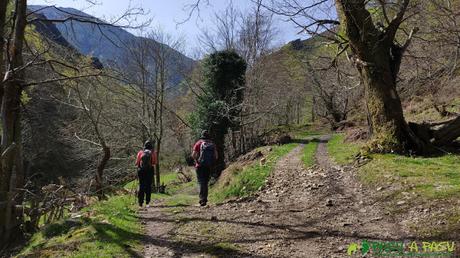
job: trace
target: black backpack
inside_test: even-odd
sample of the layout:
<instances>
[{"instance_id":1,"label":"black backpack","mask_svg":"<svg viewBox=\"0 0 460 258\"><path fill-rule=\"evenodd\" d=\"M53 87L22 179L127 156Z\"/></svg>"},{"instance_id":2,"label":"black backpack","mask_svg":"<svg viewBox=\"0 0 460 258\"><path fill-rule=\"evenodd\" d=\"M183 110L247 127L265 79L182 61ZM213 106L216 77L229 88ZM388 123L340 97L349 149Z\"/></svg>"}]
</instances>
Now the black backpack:
<instances>
[{"instance_id":1,"label":"black backpack","mask_svg":"<svg viewBox=\"0 0 460 258\"><path fill-rule=\"evenodd\" d=\"M211 167L214 165L215 161L215 146L212 142L208 141L203 141L200 146L200 156L198 160L200 166Z\"/></svg>"},{"instance_id":2,"label":"black backpack","mask_svg":"<svg viewBox=\"0 0 460 258\"><path fill-rule=\"evenodd\" d=\"M140 162L139 167L139 169L143 171L148 170L152 168L152 160L151 162L152 155L152 151L147 149L143 151Z\"/></svg>"}]
</instances>

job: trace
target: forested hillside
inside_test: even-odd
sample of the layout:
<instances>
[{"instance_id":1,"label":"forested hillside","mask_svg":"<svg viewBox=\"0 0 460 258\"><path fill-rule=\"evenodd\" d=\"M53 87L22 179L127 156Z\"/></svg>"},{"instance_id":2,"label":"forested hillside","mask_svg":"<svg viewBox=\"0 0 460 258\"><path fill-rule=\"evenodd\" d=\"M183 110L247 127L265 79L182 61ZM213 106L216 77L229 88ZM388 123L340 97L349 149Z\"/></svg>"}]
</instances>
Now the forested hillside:
<instances>
[{"instance_id":1,"label":"forested hillside","mask_svg":"<svg viewBox=\"0 0 460 258\"><path fill-rule=\"evenodd\" d=\"M151 26L148 12L128 5L121 16L106 21L74 8L28 4L28 0L9 0L0 3L0 129L0 257L345 257L414 256L457 257L460 253L460 86L460 0L397 0L393 1L335 0L318 1L256 0L239 5L229 1L224 10L217 10L212 1L188 1L180 11L187 16L175 25L206 19L212 27L202 29L198 38L201 60L192 60L183 53L193 41ZM280 45L280 21L287 22L303 37ZM213 15L202 16L205 8L216 9Z\"/></svg>"}]
</instances>

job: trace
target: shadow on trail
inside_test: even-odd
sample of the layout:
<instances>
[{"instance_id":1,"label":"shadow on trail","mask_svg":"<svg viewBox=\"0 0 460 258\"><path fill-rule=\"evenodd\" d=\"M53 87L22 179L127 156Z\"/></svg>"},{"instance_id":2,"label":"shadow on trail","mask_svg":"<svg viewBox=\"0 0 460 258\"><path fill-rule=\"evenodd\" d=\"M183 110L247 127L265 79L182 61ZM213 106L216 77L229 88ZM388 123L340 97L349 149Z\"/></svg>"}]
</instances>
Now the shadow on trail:
<instances>
[{"instance_id":1,"label":"shadow on trail","mask_svg":"<svg viewBox=\"0 0 460 258\"><path fill-rule=\"evenodd\" d=\"M158 205L154 205L155 208L180 208L191 207L194 205L183 204L167 205L162 204Z\"/></svg>"},{"instance_id":2,"label":"shadow on trail","mask_svg":"<svg viewBox=\"0 0 460 258\"><path fill-rule=\"evenodd\" d=\"M173 241L162 238L155 238L145 235L144 238L146 240L146 244L168 248L173 250L174 254L173 257L182 257L184 253L188 255L193 254L200 254L204 253L215 256L222 257L251 257L264 258L269 256L252 255L253 254L234 249L235 248L229 248L218 246L219 242L209 243L192 242L180 241Z\"/></svg>"},{"instance_id":3,"label":"shadow on trail","mask_svg":"<svg viewBox=\"0 0 460 258\"><path fill-rule=\"evenodd\" d=\"M324 205L323 200L329 197L338 195L345 196L344 186L337 179L341 172L335 168L328 156L326 144L329 140L330 136L322 136L317 138L305 139L295 139L290 142L305 144L316 142L320 143L316 158L322 157L318 165L327 175L323 182L329 187L327 192L315 192L319 201L301 207L299 212L280 209L269 211L261 208L266 204L262 201L258 207L264 210L265 222L253 221L243 210L231 215L226 214L224 219L211 217L212 212L187 209L180 213L187 217L179 218L169 213L164 213L160 210L150 213L151 217L141 218L145 221L158 222L173 225L167 235L157 238L145 236L146 244L169 248L174 250L176 258L182 253L187 254L204 253L227 257L265 257L263 256L253 256L253 254L231 248L221 248L218 241L214 237L204 238L202 242L197 240L197 233L192 230L180 233L179 229L188 223L198 222L212 224L219 226L219 222L254 230L252 234L242 235L236 229L229 235L225 235L223 242L238 244L264 243L274 240L305 240L321 238L339 238L346 244L357 239L375 241L436 241L449 239L447 235L440 234L435 236L415 238L410 236L381 234L377 232L366 232L368 225L372 225L372 220L362 221L366 226L356 224L349 226L320 226L326 221L333 221L345 214L360 214L359 206L339 205L323 211L311 218L305 216L308 211L318 206ZM357 199L351 196L339 200L350 199L349 203L356 203ZM175 206L159 205L158 208L171 208ZM282 218L289 218L293 223L289 224ZM188 205L180 205L181 208ZM356 231L349 230L356 229Z\"/></svg>"},{"instance_id":4,"label":"shadow on trail","mask_svg":"<svg viewBox=\"0 0 460 258\"><path fill-rule=\"evenodd\" d=\"M302 230L297 228L305 227L306 224L312 225L316 224L315 221L318 222L327 218L323 217L305 223L293 225L277 224L274 223L266 224L259 222L240 221L224 219L211 219L195 217L181 218L179 224L178 223L177 219L171 218L173 219L162 217L153 217L144 219L159 222L178 224L177 228L182 224L193 222L220 223L224 223L247 226L250 227L259 227L290 232L290 237L283 236L283 239L290 240L304 240L321 237L339 237L353 239L361 239L387 241L402 241L406 240L421 241L438 241L447 239L443 236L423 237L422 238L406 237L402 239L390 237L377 237L367 234L353 233L336 230L332 230L325 228L321 228L314 230ZM249 243L262 242L279 239L279 236L278 236L261 231L261 235L266 237L251 239L246 238L236 239L225 241L231 243ZM327 217L333 219L339 212L329 214Z\"/></svg>"},{"instance_id":5,"label":"shadow on trail","mask_svg":"<svg viewBox=\"0 0 460 258\"><path fill-rule=\"evenodd\" d=\"M307 139L292 139L288 142L290 143L305 144L307 144L311 142L311 140Z\"/></svg>"},{"instance_id":6,"label":"shadow on trail","mask_svg":"<svg viewBox=\"0 0 460 258\"><path fill-rule=\"evenodd\" d=\"M189 241L174 240L162 238L154 238L145 234L136 233L128 231L110 224L102 223L94 223L93 226L97 233L97 239L102 242L117 244L121 247L132 257L141 258L143 255L133 250L131 246L120 241L122 239L135 239L144 240L142 244L149 244L170 249L174 253L173 257L182 257L183 254L198 254L205 253L210 255L236 257L247 257L252 255L233 248L228 248L224 246L218 246L220 242L202 243L197 243ZM251 256L254 257L265 257L263 256ZM172 219L171 222L175 222Z\"/></svg>"},{"instance_id":7,"label":"shadow on trail","mask_svg":"<svg viewBox=\"0 0 460 258\"><path fill-rule=\"evenodd\" d=\"M96 230L98 237L97 237L101 242L114 243L122 248L132 257L140 258L144 256L134 250L133 250L131 246L120 241L122 239L139 239L139 234L128 231L125 230L110 224L100 223L96 223L91 226Z\"/></svg>"},{"instance_id":8,"label":"shadow on trail","mask_svg":"<svg viewBox=\"0 0 460 258\"><path fill-rule=\"evenodd\" d=\"M292 139L288 142L291 143L304 144L308 144L312 142L319 143L326 143L330 140L328 139L315 138L317 137L313 138L305 139Z\"/></svg>"}]
</instances>

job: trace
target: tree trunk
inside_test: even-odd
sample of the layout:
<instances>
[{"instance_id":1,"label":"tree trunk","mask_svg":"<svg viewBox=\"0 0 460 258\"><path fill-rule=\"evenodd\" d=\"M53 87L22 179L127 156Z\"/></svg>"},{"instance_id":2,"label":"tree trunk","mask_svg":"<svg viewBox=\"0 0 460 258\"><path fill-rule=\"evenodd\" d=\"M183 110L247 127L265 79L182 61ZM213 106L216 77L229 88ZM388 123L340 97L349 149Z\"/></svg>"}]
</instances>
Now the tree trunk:
<instances>
[{"instance_id":1,"label":"tree trunk","mask_svg":"<svg viewBox=\"0 0 460 258\"><path fill-rule=\"evenodd\" d=\"M6 241L3 241L6 230L6 215L5 210L6 210L9 197L8 195L9 191L10 175L6 173L2 170L2 166L0 166L0 239L2 243L6 243ZM5 28L6 11L8 1L1 1L0 4L0 102L3 96L3 81L5 68L4 65L4 44L6 39L4 38ZM2 245L0 243L0 248ZM1 108L1 102L0 105ZM1 156L0 159L1 162Z\"/></svg>"},{"instance_id":2,"label":"tree trunk","mask_svg":"<svg viewBox=\"0 0 460 258\"><path fill-rule=\"evenodd\" d=\"M364 80L365 90L365 98L367 103L368 113L370 118L369 123L372 132L371 149L377 152L400 152L404 151L405 146L409 146L408 128L403 115L403 111L400 99L396 91L396 85L391 74L388 69L372 67L363 67L361 74Z\"/></svg>"},{"instance_id":3,"label":"tree trunk","mask_svg":"<svg viewBox=\"0 0 460 258\"><path fill-rule=\"evenodd\" d=\"M164 101L166 85L167 70L166 63L165 51L162 47L157 54L157 65L156 69L157 75L156 81L157 80L155 92L155 116L156 128L157 158L157 162L155 170L156 192L162 192L163 190L161 186L161 175L160 166L161 144L163 136L163 125L164 105Z\"/></svg>"},{"instance_id":4,"label":"tree trunk","mask_svg":"<svg viewBox=\"0 0 460 258\"><path fill-rule=\"evenodd\" d=\"M16 202L22 203L22 200L14 197L17 193L15 188L19 186L23 187L24 177L22 159L22 134L20 121L21 113L20 99L22 92L22 84L24 81L24 73L21 71L10 74L7 82L2 85L3 90L1 106L2 137L1 142L1 151L2 149L0 176L0 206L4 206L0 210L0 234L1 242L5 243L12 240L10 236L19 231L19 227L22 222L22 215L12 213L16 210L12 208ZM26 14L27 0L16 0L14 30L11 47L8 51L11 59L7 70L11 71L19 67L23 66L23 58L22 54L26 21Z\"/></svg>"},{"instance_id":5,"label":"tree trunk","mask_svg":"<svg viewBox=\"0 0 460 258\"><path fill-rule=\"evenodd\" d=\"M453 120L439 129L435 131L434 132L434 145L438 146L442 146L447 145L451 143L460 137L460 117L457 117L457 118Z\"/></svg>"},{"instance_id":6,"label":"tree trunk","mask_svg":"<svg viewBox=\"0 0 460 258\"><path fill-rule=\"evenodd\" d=\"M394 42L396 33L403 19L409 0L404 0L401 4L399 12L384 31L377 29L374 24L371 15L366 8L366 1L344 0L336 0L337 8L354 56L353 58L358 69L365 87L365 96L371 134L371 140L368 145L370 152L403 152L410 149L422 152L426 150L426 145L410 129L404 118L401 102L396 89L396 80L399 70L404 49Z\"/></svg>"},{"instance_id":7,"label":"tree trunk","mask_svg":"<svg viewBox=\"0 0 460 258\"><path fill-rule=\"evenodd\" d=\"M296 105L297 106L296 110L297 108L296 120L296 122L299 126L300 124L300 118L301 108L300 104L301 105L299 101L298 101Z\"/></svg>"},{"instance_id":8,"label":"tree trunk","mask_svg":"<svg viewBox=\"0 0 460 258\"><path fill-rule=\"evenodd\" d=\"M160 183L161 185L160 178L161 180L160 172L161 174L160 167L160 161L159 163L161 152L161 139L158 139L157 142L157 151L156 149L157 155L157 162L155 168L155 183L157 188L156 189L157 192L160 192Z\"/></svg>"},{"instance_id":9,"label":"tree trunk","mask_svg":"<svg viewBox=\"0 0 460 258\"><path fill-rule=\"evenodd\" d=\"M5 26L6 16L8 1L4 0L0 1L0 86L1 86L1 82L3 81L5 69L4 64L5 64L4 59L4 48L6 40L5 35L4 37L5 31ZM4 87L0 87L0 99L1 99L3 90L3 88Z\"/></svg>"},{"instance_id":10,"label":"tree trunk","mask_svg":"<svg viewBox=\"0 0 460 258\"><path fill-rule=\"evenodd\" d=\"M224 144L225 146L225 135L218 135L220 136L213 137L215 142L216 147L218 154L218 158L216 162L215 172L214 170L213 172L213 176L216 178L218 178L223 170L224 170L226 166L225 159Z\"/></svg>"},{"instance_id":11,"label":"tree trunk","mask_svg":"<svg viewBox=\"0 0 460 258\"><path fill-rule=\"evenodd\" d=\"M96 192L99 199L99 200L103 200L104 199L104 195L103 186L104 186L103 179L104 170L110 158L111 154L110 148L104 143L102 145L102 157L97 167L95 181L96 179Z\"/></svg>"},{"instance_id":12,"label":"tree trunk","mask_svg":"<svg viewBox=\"0 0 460 258\"><path fill-rule=\"evenodd\" d=\"M313 124L316 120L316 99L313 95L312 100L311 115L311 121ZM312 89L312 94L314 94L313 91Z\"/></svg>"}]
</instances>

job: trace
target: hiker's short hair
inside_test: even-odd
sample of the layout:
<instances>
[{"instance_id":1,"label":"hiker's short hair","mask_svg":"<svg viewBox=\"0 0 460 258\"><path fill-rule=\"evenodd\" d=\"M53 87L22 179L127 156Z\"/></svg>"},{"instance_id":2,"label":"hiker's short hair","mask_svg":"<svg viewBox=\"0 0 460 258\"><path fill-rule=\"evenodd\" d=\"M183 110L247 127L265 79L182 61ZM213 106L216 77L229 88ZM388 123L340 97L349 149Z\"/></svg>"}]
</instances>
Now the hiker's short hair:
<instances>
[{"instance_id":1,"label":"hiker's short hair","mask_svg":"<svg viewBox=\"0 0 460 258\"><path fill-rule=\"evenodd\" d=\"M203 139L209 139L210 137L208 130L203 130L201 133L201 134L200 138Z\"/></svg>"},{"instance_id":2,"label":"hiker's short hair","mask_svg":"<svg viewBox=\"0 0 460 258\"><path fill-rule=\"evenodd\" d=\"M144 145L144 149L151 150L153 149L153 143L149 140L145 142Z\"/></svg>"}]
</instances>

